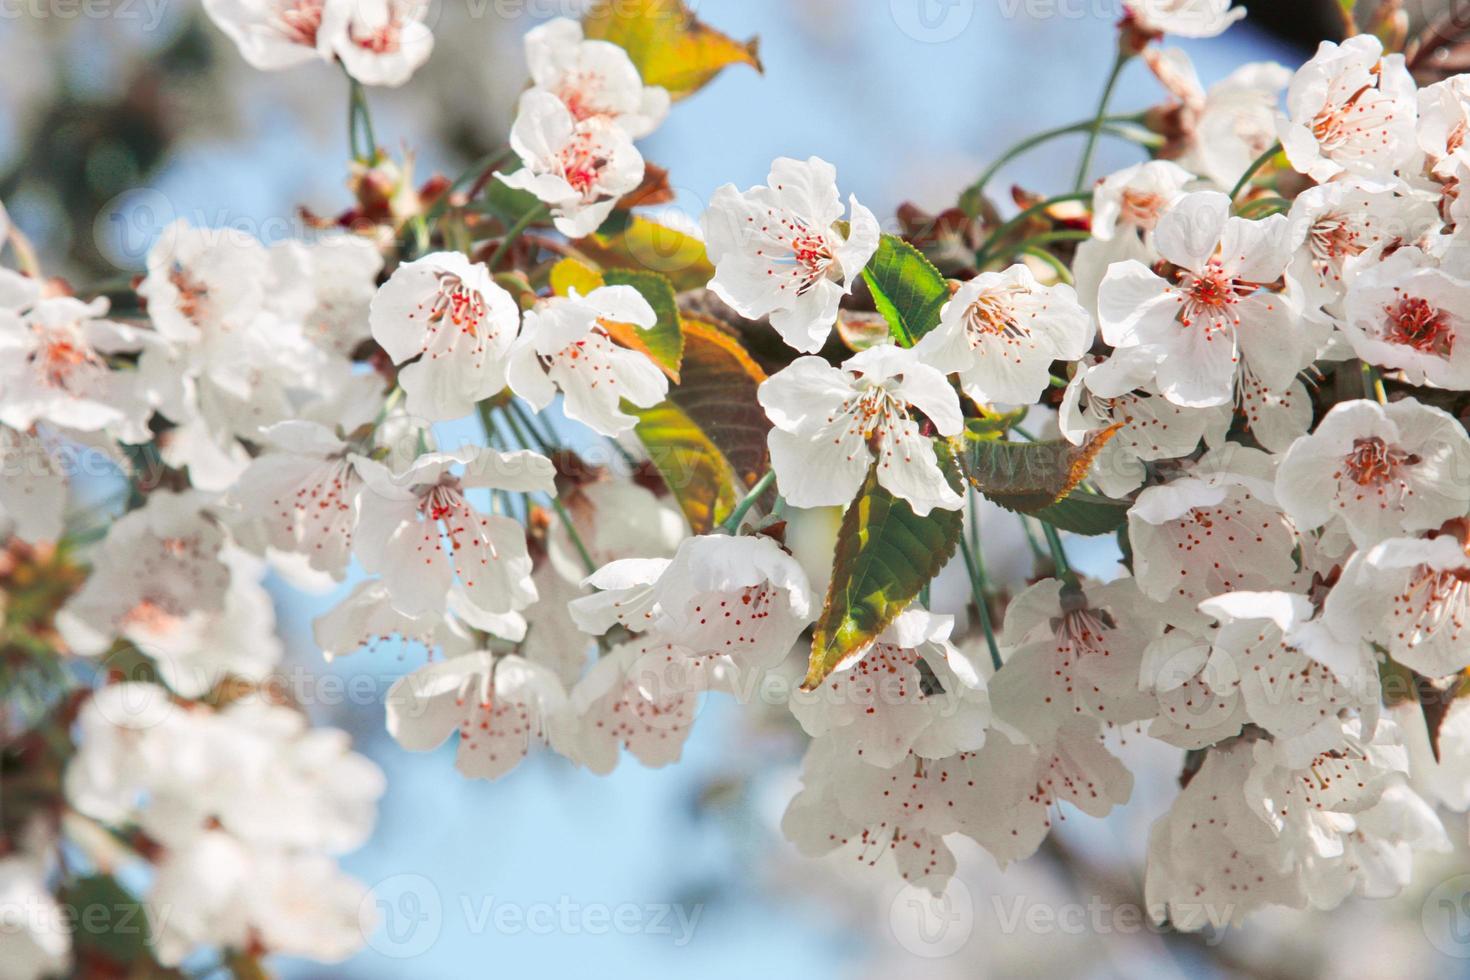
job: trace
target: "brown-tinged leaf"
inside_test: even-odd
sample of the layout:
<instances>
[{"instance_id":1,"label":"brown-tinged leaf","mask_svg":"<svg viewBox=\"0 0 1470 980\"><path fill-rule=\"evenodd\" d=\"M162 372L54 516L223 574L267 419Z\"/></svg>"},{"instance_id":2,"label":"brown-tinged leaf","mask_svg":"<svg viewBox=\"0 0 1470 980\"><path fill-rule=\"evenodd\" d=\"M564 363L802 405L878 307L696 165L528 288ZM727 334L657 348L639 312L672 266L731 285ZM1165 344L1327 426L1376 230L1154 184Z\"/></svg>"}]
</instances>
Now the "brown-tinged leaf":
<instances>
[{"instance_id":1,"label":"brown-tinged leaf","mask_svg":"<svg viewBox=\"0 0 1470 980\"><path fill-rule=\"evenodd\" d=\"M737 488L751 488L768 469L766 440L770 426L756 399L756 389L766 377L736 340L710 324L685 317L683 325L685 343L680 384L670 389L668 400L649 410L630 409L641 419L636 432L696 533L706 533L723 520L738 501Z\"/></svg>"},{"instance_id":2,"label":"brown-tinged leaf","mask_svg":"<svg viewBox=\"0 0 1470 980\"><path fill-rule=\"evenodd\" d=\"M1097 455L1122 426L1118 424L1092 434L1080 447L1062 440L1030 443L1005 442L969 432L964 436L960 459L965 476L973 486L991 500L1010 510L1033 515L1060 502L1075 490L1086 477Z\"/></svg>"}]
</instances>

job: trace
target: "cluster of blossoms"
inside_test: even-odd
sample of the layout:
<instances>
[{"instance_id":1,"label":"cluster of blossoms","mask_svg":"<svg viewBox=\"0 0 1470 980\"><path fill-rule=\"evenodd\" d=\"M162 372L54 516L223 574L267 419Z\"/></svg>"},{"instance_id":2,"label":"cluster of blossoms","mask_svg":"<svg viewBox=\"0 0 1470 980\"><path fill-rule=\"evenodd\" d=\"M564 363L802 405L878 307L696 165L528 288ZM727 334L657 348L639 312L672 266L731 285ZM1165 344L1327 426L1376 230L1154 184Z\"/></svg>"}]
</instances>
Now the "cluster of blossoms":
<instances>
[{"instance_id":1,"label":"cluster of blossoms","mask_svg":"<svg viewBox=\"0 0 1470 980\"><path fill-rule=\"evenodd\" d=\"M174 911L150 937L153 957L172 966L203 947L339 959L360 944L359 889L331 861L366 838L383 779L336 734L256 697L283 657L263 576L345 593L313 630L328 660L392 639L422 652L422 663L385 692L387 730L406 750L429 751L454 738L461 773L494 780L542 746L593 772L677 762L706 696L779 702L811 740L782 829L805 855L840 853L940 892L956 868L951 835L969 836L1003 864L1032 855L1068 807L1100 818L1129 800L1134 782L1117 734L1138 733L1178 749L1183 788L1150 837L1148 910L1183 931L1236 922L1264 904L1320 909L1405 888L1415 852L1450 846L1437 810L1470 807L1470 715L1458 699L1470 654L1470 268L1463 253L1470 87L1460 76L1419 88L1402 56L1368 33L1323 46L1300 70L1250 64L1206 92L1164 35L1213 36L1240 17L1227 3L1138 2L1122 25L1120 64L1139 58L1160 79L1169 101L1140 116L1073 127L1145 146L1152 158L1054 200L1016 193L1026 210L1003 222L979 185L954 209L901 236L887 233L822 159L777 159L764 186L717 190L696 237L635 211L668 189L636 147L692 89L753 52L688 17L675 26L700 38L704 72L659 73L657 44L621 48L618 36L659 36L632 4L538 27L525 40L531 77L506 149L459 181L382 194L381 181L358 181L359 205L331 234L266 246L241 232L171 225L153 248L130 311L116 313L35 272L0 271L0 446L7 469L0 502L12 547L62 546L90 569L28 633L91 666L95 686L43 710L77 748L65 758L65 819L7 826L0 882L46 897L59 835L103 827L157 867L145 901ZM429 50L413 5L209 2L206 7L254 64L337 58L360 81L397 84ZM92 542L70 527L67 484L77 452L110 460L129 480L125 510ZM1074 537L1118 533L1117 565L1080 575L1067 556ZM8 938L41 976L66 961L53 929ZM971 587L971 600L944 610L928 587L952 562ZM1005 537L1033 542L1018 586L993 575ZM646 269L648 229L676 236L688 262ZM822 508L846 508L836 539L799 548ZM451 449L440 424L475 417L485 438ZM356 163L388 181L394 172L376 150Z\"/></svg>"}]
</instances>

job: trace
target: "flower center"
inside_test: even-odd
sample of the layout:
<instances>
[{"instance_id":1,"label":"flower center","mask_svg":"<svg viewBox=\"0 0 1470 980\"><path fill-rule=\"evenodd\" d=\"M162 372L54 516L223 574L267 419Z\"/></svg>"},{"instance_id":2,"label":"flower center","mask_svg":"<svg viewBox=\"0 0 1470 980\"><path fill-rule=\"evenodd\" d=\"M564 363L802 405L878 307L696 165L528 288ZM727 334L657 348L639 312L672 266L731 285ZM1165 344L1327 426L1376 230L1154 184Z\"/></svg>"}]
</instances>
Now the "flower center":
<instances>
[{"instance_id":1,"label":"flower center","mask_svg":"<svg viewBox=\"0 0 1470 980\"><path fill-rule=\"evenodd\" d=\"M589 135L579 133L559 154L559 165L563 176L570 186L588 202L597 198L597 187L602 171L608 164L608 158L599 152L599 148Z\"/></svg>"},{"instance_id":2,"label":"flower center","mask_svg":"<svg viewBox=\"0 0 1470 980\"><path fill-rule=\"evenodd\" d=\"M82 338L76 325L54 328L42 333L37 346L27 357L44 385L69 392L78 381L77 373L90 374L105 368L103 361Z\"/></svg>"},{"instance_id":3,"label":"flower center","mask_svg":"<svg viewBox=\"0 0 1470 980\"><path fill-rule=\"evenodd\" d=\"M1225 272L1217 261L1212 260L1202 273L1182 272L1179 287L1182 297L1182 308L1179 315L1180 323L1187 328L1202 320L1207 336L1232 330L1239 325L1240 320L1235 308L1241 297L1254 290L1254 285L1238 281Z\"/></svg>"},{"instance_id":4,"label":"flower center","mask_svg":"<svg viewBox=\"0 0 1470 980\"><path fill-rule=\"evenodd\" d=\"M810 230L806 229L792 238L791 245L794 261L804 272L797 290L797 295L804 295L820 280L826 276L835 259L826 237Z\"/></svg>"},{"instance_id":5,"label":"flower center","mask_svg":"<svg viewBox=\"0 0 1470 980\"><path fill-rule=\"evenodd\" d=\"M1312 131L1319 144L1328 151L1341 147L1355 137L1360 138L1366 134L1361 118L1349 121L1349 117L1365 94L1373 90L1373 83L1360 88L1347 99L1339 103L1328 102L1313 120Z\"/></svg>"},{"instance_id":6,"label":"flower center","mask_svg":"<svg viewBox=\"0 0 1470 980\"><path fill-rule=\"evenodd\" d=\"M1011 340L1024 339L1029 333L1018 323L1012 297L1018 290L1012 288L983 294L976 298L965 311L964 320L969 335L996 336Z\"/></svg>"},{"instance_id":7,"label":"flower center","mask_svg":"<svg viewBox=\"0 0 1470 980\"><path fill-rule=\"evenodd\" d=\"M1398 448L1388 445L1382 438L1370 437L1355 440L1353 448L1344 461L1344 474L1359 486L1380 486L1397 479L1402 469L1418 462L1417 457Z\"/></svg>"},{"instance_id":8,"label":"flower center","mask_svg":"<svg viewBox=\"0 0 1470 980\"><path fill-rule=\"evenodd\" d=\"M1122 221L1144 229L1154 228L1162 210L1167 203L1163 196L1155 192L1125 189L1122 195L1120 217Z\"/></svg>"},{"instance_id":9,"label":"flower center","mask_svg":"<svg viewBox=\"0 0 1470 980\"><path fill-rule=\"evenodd\" d=\"M430 311L430 323L441 324L446 320L461 332L472 337L479 337L482 324L487 315L487 307L483 295L463 282L461 278L452 273L443 272L439 274L439 288Z\"/></svg>"},{"instance_id":10,"label":"flower center","mask_svg":"<svg viewBox=\"0 0 1470 980\"><path fill-rule=\"evenodd\" d=\"M1335 213L1322 215L1312 227L1309 237L1309 246L1318 272L1325 277L1330 274L1335 278L1340 278L1335 272L1346 258L1362 254L1368 247L1359 240L1359 233L1345 216Z\"/></svg>"},{"instance_id":11,"label":"flower center","mask_svg":"<svg viewBox=\"0 0 1470 980\"><path fill-rule=\"evenodd\" d=\"M275 28L290 42L314 48L322 19L325 0L293 0L279 10Z\"/></svg>"},{"instance_id":12,"label":"flower center","mask_svg":"<svg viewBox=\"0 0 1470 980\"><path fill-rule=\"evenodd\" d=\"M1452 354L1455 338L1455 333L1448 314L1419 297L1405 297L1395 305L1387 308L1389 323L1386 338L1389 342L1409 347L1420 352L1446 358Z\"/></svg>"},{"instance_id":13,"label":"flower center","mask_svg":"<svg viewBox=\"0 0 1470 980\"><path fill-rule=\"evenodd\" d=\"M169 274L170 282L178 292L177 304L180 313L193 324L200 324L204 314L209 295L209 289L207 285L190 274L183 266L175 264Z\"/></svg>"}]
</instances>

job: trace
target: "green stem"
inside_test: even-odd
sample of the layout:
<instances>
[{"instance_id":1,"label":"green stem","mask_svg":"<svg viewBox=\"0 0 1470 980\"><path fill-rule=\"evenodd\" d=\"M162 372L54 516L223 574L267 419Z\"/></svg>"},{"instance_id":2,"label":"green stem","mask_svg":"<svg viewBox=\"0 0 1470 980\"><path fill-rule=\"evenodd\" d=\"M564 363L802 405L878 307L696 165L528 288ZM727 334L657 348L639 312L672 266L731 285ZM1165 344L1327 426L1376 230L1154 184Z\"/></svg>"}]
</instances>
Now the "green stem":
<instances>
[{"instance_id":1,"label":"green stem","mask_svg":"<svg viewBox=\"0 0 1470 980\"><path fill-rule=\"evenodd\" d=\"M746 515L759 499L763 495L774 485L776 478L776 473L772 469L764 475L735 507L727 519L721 526L721 530L725 533L734 534L739 528Z\"/></svg>"},{"instance_id":2,"label":"green stem","mask_svg":"<svg viewBox=\"0 0 1470 980\"><path fill-rule=\"evenodd\" d=\"M987 587L983 565L979 562L978 553L972 551L969 541L962 537L960 541L961 550L970 580L973 599L977 607L982 627L984 631L990 656L994 667L998 672L1003 665L993 624L988 606Z\"/></svg>"},{"instance_id":3,"label":"green stem","mask_svg":"<svg viewBox=\"0 0 1470 980\"><path fill-rule=\"evenodd\" d=\"M1042 248L1031 246L1025 246L1018 250L1022 253L1031 256L1049 265L1057 275L1060 281L1070 286L1075 284L1075 280L1067 266L1057 257L1050 252Z\"/></svg>"},{"instance_id":4,"label":"green stem","mask_svg":"<svg viewBox=\"0 0 1470 980\"><path fill-rule=\"evenodd\" d=\"M533 429L528 435L529 422L522 428L522 410L518 403L512 401L502 410L502 415L517 441L526 449L537 448L549 454L557 448L545 442ZM571 516L558 496L551 495L551 506L562 522L567 533L590 575L598 568L580 535ZM482 402L480 406L482 418L489 418L488 403Z\"/></svg>"},{"instance_id":5,"label":"green stem","mask_svg":"<svg viewBox=\"0 0 1470 980\"><path fill-rule=\"evenodd\" d=\"M377 144L364 87L357 79L349 76L349 132L350 148L355 159L362 161L370 161L376 152ZM366 146L362 146L365 138Z\"/></svg>"},{"instance_id":6,"label":"green stem","mask_svg":"<svg viewBox=\"0 0 1470 980\"><path fill-rule=\"evenodd\" d=\"M525 214L509 229L487 263L487 268L493 271L522 233L534 222L548 213L548 208L544 203L540 203Z\"/></svg>"},{"instance_id":7,"label":"green stem","mask_svg":"<svg viewBox=\"0 0 1470 980\"><path fill-rule=\"evenodd\" d=\"M1279 141L1254 161L1238 181L1230 193L1230 198L1232 202L1236 199L1249 183L1253 177L1283 149Z\"/></svg>"},{"instance_id":8,"label":"green stem","mask_svg":"<svg viewBox=\"0 0 1470 980\"><path fill-rule=\"evenodd\" d=\"M988 184L1004 166L1025 153L1051 140L1076 133L1090 131L1094 124L1094 120L1085 120L1039 133L1018 143L999 156L961 196L961 206L971 218L978 215L984 190ZM1142 114L1128 116L1111 116L1104 120L1105 132L1123 139L1131 139L1126 130L1115 129L1107 125L1113 123L1141 123L1145 120Z\"/></svg>"},{"instance_id":9,"label":"green stem","mask_svg":"<svg viewBox=\"0 0 1470 980\"><path fill-rule=\"evenodd\" d=\"M1076 191L1081 191L1086 184L1091 168L1097 142L1107 116L1107 110L1122 72L1131 57L1128 51L1120 47L1107 81L1094 119L1090 127L1088 139L1080 162L1077 176L1073 186Z\"/></svg>"},{"instance_id":10,"label":"green stem","mask_svg":"<svg viewBox=\"0 0 1470 980\"><path fill-rule=\"evenodd\" d=\"M989 258L992 251L1004 238L1031 218L1058 204L1073 202L1089 201L1093 198L1091 192L1078 192L1049 198L1030 206L1000 226L987 239L977 252L977 263L982 267Z\"/></svg>"},{"instance_id":11,"label":"green stem","mask_svg":"<svg viewBox=\"0 0 1470 980\"><path fill-rule=\"evenodd\" d=\"M1044 520L1039 521L1048 544L1057 572L1057 576L1067 583L1076 583L1076 576L1070 566L1058 532L1054 526Z\"/></svg>"},{"instance_id":12,"label":"green stem","mask_svg":"<svg viewBox=\"0 0 1470 980\"><path fill-rule=\"evenodd\" d=\"M1365 361L1360 361L1365 398L1375 399L1381 404L1386 405L1388 401L1383 381L1377 369L1371 364Z\"/></svg>"}]
</instances>

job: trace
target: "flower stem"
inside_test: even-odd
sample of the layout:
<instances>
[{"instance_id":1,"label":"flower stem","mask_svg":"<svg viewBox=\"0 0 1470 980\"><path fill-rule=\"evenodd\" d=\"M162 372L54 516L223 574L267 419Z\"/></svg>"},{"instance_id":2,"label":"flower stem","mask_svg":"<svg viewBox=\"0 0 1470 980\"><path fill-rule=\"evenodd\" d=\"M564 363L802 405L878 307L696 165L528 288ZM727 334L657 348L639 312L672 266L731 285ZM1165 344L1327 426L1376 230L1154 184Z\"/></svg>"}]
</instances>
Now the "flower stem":
<instances>
[{"instance_id":1,"label":"flower stem","mask_svg":"<svg viewBox=\"0 0 1470 980\"><path fill-rule=\"evenodd\" d=\"M1376 399L1379 403L1384 405L1388 403L1385 386L1379 373L1373 365L1366 361L1360 361L1365 398Z\"/></svg>"},{"instance_id":2,"label":"flower stem","mask_svg":"<svg viewBox=\"0 0 1470 980\"><path fill-rule=\"evenodd\" d=\"M999 156L961 196L961 208L971 217L978 215L984 190L989 183L1004 166L1030 150L1054 139L1071 134L1090 131L1094 123L1091 119L1041 132L1018 143ZM1121 123L1143 123L1143 116L1139 114L1130 116L1110 116L1103 120L1104 132L1122 139L1134 139L1127 130L1116 129L1110 124Z\"/></svg>"},{"instance_id":3,"label":"flower stem","mask_svg":"<svg viewBox=\"0 0 1470 980\"><path fill-rule=\"evenodd\" d=\"M1273 158L1282 151L1282 145L1277 142L1253 162L1236 184L1230 194L1231 202L1235 200L1246 187L1254 176Z\"/></svg>"},{"instance_id":4,"label":"flower stem","mask_svg":"<svg viewBox=\"0 0 1470 980\"><path fill-rule=\"evenodd\" d=\"M1078 192L1056 196L1036 203L1025 209L995 230L977 252L977 264L983 266L991 257L991 252L1006 236L1031 218L1058 204L1073 202L1090 201L1092 196L1091 192Z\"/></svg>"},{"instance_id":5,"label":"flower stem","mask_svg":"<svg viewBox=\"0 0 1470 980\"><path fill-rule=\"evenodd\" d=\"M1054 526L1045 520L1039 520L1057 571L1057 576L1067 583L1076 584L1077 578L1070 566L1058 532Z\"/></svg>"},{"instance_id":6,"label":"flower stem","mask_svg":"<svg viewBox=\"0 0 1470 980\"><path fill-rule=\"evenodd\" d=\"M526 449L538 448L544 453L550 454L558 448L545 440L534 428L518 403L512 400L502 410L502 415L517 441ZM589 575L597 570L595 561L580 535L569 512L559 497L553 494L550 499L552 508L561 520L568 536L583 562ZM488 402L480 402L481 418L490 419Z\"/></svg>"},{"instance_id":7,"label":"flower stem","mask_svg":"<svg viewBox=\"0 0 1470 980\"><path fill-rule=\"evenodd\" d=\"M489 269L493 271L522 233L534 222L548 213L547 206L543 203L538 203L509 228L499 245L486 264Z\"/></svg>"},{"instance_id":8,"label":"flower stem","mask_svg":"<svg viewBox=\"0 0 1470 980\"><path fill-rule=\"evenodd\" d=\"M1131 58L1131 54L1121 46L1116 56L1093 121L1090 127L1088 139L1083 152L1073 190L1081 191L1086 184L1091 168L1097 142L1107 116L1107 111L1123 69Z\"/></svg>"},{"instance_id":9,"label":"flower stem","mask_svg":"<svg viewBox=\"0 0 1470 980\"><path fill-rule=\"evenodd\" d=\"M364 87L357 79L349 76L349 132L350 150L357 161L370 161L376 152L377 144Z\"/></svg>"},{"instance_id":10,"label":"flower stem","mask_svg":"<svg viewBox=\"0 0 1470 980\"><path fill-rule=\"evenodd\" d=\"M1067 285L1074 285L1075 281L1070 271L1060 259L1050 252L1042 248L1034 246L1024 246L1018 250L1024 254L1031 256L1049 265L1057 275L1059 280Z\"/></svg>"},{"instance_id":11,"label":"flower stem","mask_svg":"<svg viewBox=\"0 0 1470 980\"><path fill-rule=\"evenodd\" d=\"M973 552L969 541L962 536L960 542L961 550L971 585L973 599L976 605L993 666L998 672L1003 665L988 603L988 585L984 567L977 547Z\"/></svg>"},{"instance_id":12,"label":"flower stem","mask_svg":"<svg viewBox=\"0 0 1470 980\"><path fill-rule=\"evenodd\" d=\"M746 515L762 495L766 493L776 481L776 473L772 470L766 473L734 508L720 529L723 533L733 534L737 531Z\"/></svg>"}]
</instances>

